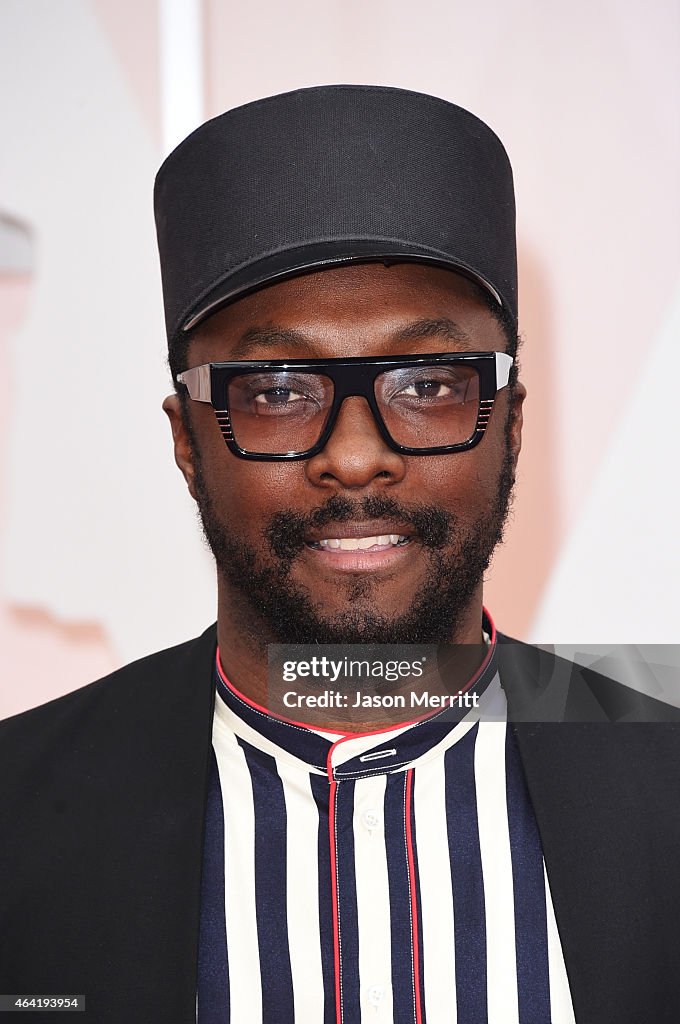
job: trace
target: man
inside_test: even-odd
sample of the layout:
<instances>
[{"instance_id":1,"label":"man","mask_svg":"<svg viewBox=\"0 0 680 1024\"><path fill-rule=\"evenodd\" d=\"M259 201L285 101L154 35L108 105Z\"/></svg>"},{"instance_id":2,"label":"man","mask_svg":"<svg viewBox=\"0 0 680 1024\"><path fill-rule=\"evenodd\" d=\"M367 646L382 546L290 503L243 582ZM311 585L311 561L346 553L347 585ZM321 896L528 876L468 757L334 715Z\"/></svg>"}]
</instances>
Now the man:
<instances>
[{"instance_id":1,"label":"man","mask_svg":"<svg viewBox=\"0 0 680 1024\"><path fill-rule=\"evenodd\" d=\"M156 211L174 394L163 403L172 427L176 460L197 503L218 570L218 620L200 639L151 657L3 725L3 902L0 977L5 992L84 994L90 1021L356 1024L366 1021L622 1024L676 1021L680 1002L677 969L678 714L658 702L499 636L482 603L483 576L504 525L520 447L524 389L517 376L517 301L512 174L497 136L473 115L442 100L393 88L338 86L302 90L243 106L203 125L166 160L156 180ZM301 677L279 690L268 647L312 644L317 651L434 646L439 671L418 673L383 686L318 688Z\"/></svg>"}]
</instances>

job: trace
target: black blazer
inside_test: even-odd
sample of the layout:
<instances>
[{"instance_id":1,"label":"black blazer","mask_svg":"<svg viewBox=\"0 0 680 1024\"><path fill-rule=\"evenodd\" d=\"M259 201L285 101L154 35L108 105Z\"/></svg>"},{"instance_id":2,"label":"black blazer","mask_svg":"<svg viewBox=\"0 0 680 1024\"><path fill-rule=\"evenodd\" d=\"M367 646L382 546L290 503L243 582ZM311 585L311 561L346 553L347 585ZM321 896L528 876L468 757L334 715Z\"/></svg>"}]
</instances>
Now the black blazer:
<instances>
[{"instance_id":1,"label":"black blazer","mask_svg":"<svg viewBox=\"0 0 680 1024\"><path fill-rule=\"evenodd\" d=\"M145 658L75 692L0 723L0 993L86 994L87 1013L64 1015L79 1024L194 1024L201 859L214 694L213 669L216 633L213 625L198 639ZM538 823L578 1024L676 1024L680 1019L680 712L588 671L501 636L499 647L501 674ZM5 1018L54 1024L54 1014L36 1013ZM545 718L558 715L564 722L547 724Z\"/></svg>"}]
</instances>

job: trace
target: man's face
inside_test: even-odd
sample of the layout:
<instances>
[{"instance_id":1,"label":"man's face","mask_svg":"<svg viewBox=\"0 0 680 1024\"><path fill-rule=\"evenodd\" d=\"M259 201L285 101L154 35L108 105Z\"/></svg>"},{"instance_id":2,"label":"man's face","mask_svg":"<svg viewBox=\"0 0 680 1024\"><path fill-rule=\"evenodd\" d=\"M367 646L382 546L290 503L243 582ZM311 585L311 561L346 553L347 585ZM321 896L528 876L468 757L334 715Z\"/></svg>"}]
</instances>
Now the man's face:
<instances>
[{"instance_id":1,"label":"man's face","mask_svg":"<svg viewBox=\"0 0 680 1024\"><path fill-rule=\"evenodd\" d=\"M184 422L177 397L167 398L164 406L173 426L176 458L195 500L218 567L220 606L256 642L433 642L459 639L471 607L481 598L481 579L503 530L520 442L523 387L517 386L511 409L508 388L500 391L482 443L467 452L429 456L404 456L390 449L380 435L367 402L359 396L345 399L329 442L317 456L298 462L261 462L241 460L227 449L210 405L188 401L188 424ZM275 284L231 304L208 320L190 344L187 366L235 359L338 358L460 351L504 351L507 343L501 326L465 279L450 271L413 264L364 264L322 271ZM371 550L327 550L319 541L390 535L407 536L407 542Z\"/></svg>"}]
</instances>

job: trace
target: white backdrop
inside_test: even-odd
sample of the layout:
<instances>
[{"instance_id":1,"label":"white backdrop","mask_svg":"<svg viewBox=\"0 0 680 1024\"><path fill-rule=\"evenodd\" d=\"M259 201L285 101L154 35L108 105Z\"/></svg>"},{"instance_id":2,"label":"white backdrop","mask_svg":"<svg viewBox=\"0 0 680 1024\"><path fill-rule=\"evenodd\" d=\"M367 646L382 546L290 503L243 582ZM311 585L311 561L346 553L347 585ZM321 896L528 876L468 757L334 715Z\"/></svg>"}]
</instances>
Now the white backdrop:
<instances>
[{"instance_id":1,"label":"white backdrop","mask_svg":"<svg viewBox=\"0 0 680 1024\"><path fill-rule=\"evenodd\" d=\"M455 0L328 2L259 0L245 6L202 0L5 0L0 9L0 213L22 219L32 230L35 258L24 319L10 333L3 364L9 387L4 442L2 589L7 607L41 609L55 625L95 624L114 664L192 636L215 616L212 568L196 529L194 512L174 465L160 401L169 390L151 199L153 175L169 145L205 117L272 92L327 82L391 84L433 93L468 107L491 124L506 144L516 175L524 374L529 386L525 444L514 525L490 575L490 605L502 629L545 642L677 642L677 400L674 393L679 286L678 7L670 1L553 4L483 0L475 6ZM4 676L8 693L35 653L23 644ZM88 681L60 678L55 663L55 692Z\"/></svg>"}]
</instances>

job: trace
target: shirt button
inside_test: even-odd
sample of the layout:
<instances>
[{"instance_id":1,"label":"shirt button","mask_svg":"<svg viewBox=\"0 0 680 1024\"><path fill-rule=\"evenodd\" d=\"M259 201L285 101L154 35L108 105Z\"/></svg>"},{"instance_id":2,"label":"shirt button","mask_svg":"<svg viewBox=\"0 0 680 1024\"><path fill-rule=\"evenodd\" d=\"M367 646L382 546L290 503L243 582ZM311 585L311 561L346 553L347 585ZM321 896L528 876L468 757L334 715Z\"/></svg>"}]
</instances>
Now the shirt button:
<instances>
[{"instance_id":1,"label":"shirt button","mask_svg":"<svg viewBox=\"0 0 680 1024\"><path fill-rule=\"evenodd\" d=\"M367 809L362 816L362 821L367 830L371 831L379 827L381 823L381 817L378 811L374 809Z\"/></svg>"},{"instance_id":2,"label":"shirt button","mask_svg":"<svg viewBox=\"0 0 680 1024\"><path fill-rule=\"evenodd\" d=\"M378 1007L382 1001L385 995L385 989L381 986L372 986L368 989L367 994L368 1001L373 1007Z\"/></svg>"}]
</instances>

